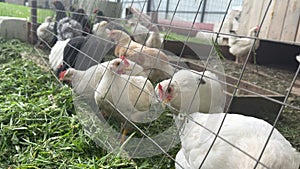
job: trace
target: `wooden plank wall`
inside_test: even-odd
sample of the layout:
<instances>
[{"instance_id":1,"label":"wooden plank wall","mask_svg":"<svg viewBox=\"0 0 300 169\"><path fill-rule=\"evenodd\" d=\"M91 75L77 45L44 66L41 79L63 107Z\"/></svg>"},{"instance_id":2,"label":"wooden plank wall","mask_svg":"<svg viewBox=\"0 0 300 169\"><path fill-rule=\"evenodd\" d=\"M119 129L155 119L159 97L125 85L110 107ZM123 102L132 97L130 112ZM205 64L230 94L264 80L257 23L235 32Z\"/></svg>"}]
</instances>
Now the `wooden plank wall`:
<instances>
[{"instance_id":1,"label":"wooden plank wall","mask_svg":"<svg viewBox=\"0 0 300 169\"><path fill-rule=\"evenodd\" d=\"M279 41L300 43L300 0L244 0L243 5L238 33L241 35L247 35L248 30L253 27L260 24L266 12L266 17L262 25L261 30L259 37L261 38ZM267 7L271 1L270 7L267 12Z\"/></svg>"}]
</instances>

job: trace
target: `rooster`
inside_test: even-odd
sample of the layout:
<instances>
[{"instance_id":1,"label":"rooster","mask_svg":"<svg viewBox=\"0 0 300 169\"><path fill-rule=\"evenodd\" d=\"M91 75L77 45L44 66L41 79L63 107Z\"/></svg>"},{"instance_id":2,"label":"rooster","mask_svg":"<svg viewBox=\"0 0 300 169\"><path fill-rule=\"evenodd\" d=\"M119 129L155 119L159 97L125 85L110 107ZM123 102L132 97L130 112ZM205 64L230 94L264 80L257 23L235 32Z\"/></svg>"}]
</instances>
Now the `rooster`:
<instances>
[{"instance_id":1,"label":"rooster","mask_svg":"<svg viewBox=\"0 0 300 169\"><path fill-rule=\"evenodd\" d=\"M131 76L124 74L126 70L130 68L130 62L123 56L122 59L118 58L113 60L109 62L100 82L97 87L95 93L95 100L99 107L101 109L108 113L112 112L111 113L114 118L118 121L122 122L126 122L128 119L134 122L143 123L141 122L146 122L151 118L151 114L149 114L149 108L152 102L153 95L154 91L153 87L150 81L146 78L142 76ZM131 127L126 125L123 134L122 142L127 132ZM119 111L116 111L116 107ZM122 114L118 113L121 112Z\"/></svg>"},{"instance_id":2,"label":"rooster","mask_svg":"<svg viewBox=\"0 0 300 169\"><path fill-rule=\"evenodd\" d=\"M259 47L259 40L246 38L237 38L233 36L230 36L228 44L229 46L229 52L235 56L236 58L235 63L239 63L239 60L241 60L245 61L246 57L251 49L254 43L253 52ZM258 26L251 28L248 33L248 37L249 36L255 37L259 28ZM234 30L233 32L232 30L231 33L235 34Z\"/></svg>"},{"instance_id":3,"label":"rooster","mask_svg":"<svg viewBox=\"0 0 300 169\"><path fill-rule=\"evenodd\" d=\"M224 114L226 113L208 114L197 112L187 115L183 118L175 122L179 130L181 143L182 147L176 156L175 169L190 168L190 169L207 168L212 168L233 169L231 168L250 169L255 168L256 161L262 152L264 146L272 129L272 125L260 119L252 117L236 114ZM298 169L300 162L300 153L296 151L280 132L275 128L265 149L257 167L258 168L280 169L284 168L293 169ZM218 136L210 151L209 149L213 141L218 130L222 124L222 127Z\"/></svg>"},{"instance_id":4,"label":"rooster","mask_svg":"<svg viewBox=\"0 0 300 169\"><path fill-rule=\"evenodd\" d=\"M119 30L112 30L109 34L110 39L117 44L114 52L116 56L121 57L119 56L124 56L142 66L147 74L149 74L149 78L152 82L156 82L160 80L163 80L170 77L174 74L175 69L169 63L169 61L166 54L158 49L154 48L150 48L131 40L130 36L124 32L123 32Z\"/></svg>"},{"instance_id":5,"label":"rooster","mask_svg":"<svg viewBox=\"0 0 300 169\"><path fill-rule=\"evenodd\" d=\"M218 113L222 112L225 105L225 93L223 92L224 88L218 81L218 77L214 74L209 71L205 71L204 74L201 72L192 71L188 70L180 70L174 74L172 79L165 80L157 84L155 88L155 92L159 100L164 104L168 104L180 112L186 113L190 113L199 111L205 113Z\"/></svg>"}]
</instances>

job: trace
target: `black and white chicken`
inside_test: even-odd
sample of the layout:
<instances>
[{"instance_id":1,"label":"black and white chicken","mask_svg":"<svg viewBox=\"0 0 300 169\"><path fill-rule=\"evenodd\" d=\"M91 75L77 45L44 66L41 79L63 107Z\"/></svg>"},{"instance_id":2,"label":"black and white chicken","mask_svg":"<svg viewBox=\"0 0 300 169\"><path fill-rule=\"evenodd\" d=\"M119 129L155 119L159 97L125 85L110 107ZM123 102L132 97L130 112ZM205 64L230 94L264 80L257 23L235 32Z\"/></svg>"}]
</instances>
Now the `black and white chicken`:
<instances>
[{"instance_id":1,"label":"black and white chicken","mask_svg":"<svg viewBox=\"0 0 300 169\"><path fill-rule=\"evenodd\" d=\"M57 40L62 41L60 40L65 40L69 38L71 38L82 35L83 31L82 25L78 22L75 20L68 17L66 13L65 8L61 1L54 1L53 3L56 9L56 18L54 26L54 32L55 32L57 36Z\"/></svg>"}]
</instances>

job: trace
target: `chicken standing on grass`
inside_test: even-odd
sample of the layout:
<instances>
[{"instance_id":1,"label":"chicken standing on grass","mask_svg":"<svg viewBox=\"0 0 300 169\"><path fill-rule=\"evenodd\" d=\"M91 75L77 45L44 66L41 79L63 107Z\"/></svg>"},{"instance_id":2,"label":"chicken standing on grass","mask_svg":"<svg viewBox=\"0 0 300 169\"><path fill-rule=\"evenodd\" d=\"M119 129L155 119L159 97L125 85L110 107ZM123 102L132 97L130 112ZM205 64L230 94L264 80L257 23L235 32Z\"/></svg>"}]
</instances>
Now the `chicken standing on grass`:
<instances>
[{"instance_id":1,"label":"chicken standing on grass","mask_svg":"<svg viewBox=\"0 0 300 169\"><path fill-rule=\"evenodd\" d=\"M187 70L180 70L174 74L172 79L165 80L157 84L155 91L158 98L164 104L170 103L170 107L171 106L181 113L190 113L199 111L205 113L219 113L223 111L225 104L226 97L223 91L224 89L218 81L218 77L214 74L209 71L205 71L203 76L203 72L199 72Z\"/></svg>"},{"instance_id":2,"label":"chicken standing on grass","mask_svg":"<svg viewBox=\"0 0 300 169\"><path fill-rule=\"evenodd\" d=\"M145 71L149 76L149 78L152 82L156 82L170 77L174 74L175 69L169 63L169 61L165 53L155 48L150 48L136 42L130 39L130 36L124 32L117 30L113 30L109 32L109 37L117 44L114 51L115 55L119 57L121 56L125 56L129 59L135 62L143 67Z\"/></svg>"},{"instance_id":3,"label":"chicken standing on grass","mask_svg":"<svg viewBox=\"0 0 300 169\"><path fill-rule=\"evenodd\" d=\"M59 78L62 81L70 82L71 85L75 93L85 98L90 99L94 99L94 94L97 86L101 80L106 68L110 61L105 62L91 67L84 71L82 70L77 70L73 68L70 68L60 73ZM125 71L125 74L129 75L138 76L142 76L146 77L142 67L129 60L128 61L130 64L130 71Z\"/></svg>"},{"instance_id":4,"label":"chicken standing on grass","mask_svg":"<svg viewBox=\"0 0 300 169\"><path fill-rule=\"evenodd\" d=\"M235 168L242 169L250 169L254 168L256 161L259 157L270 133L272 129L271 125L263 120L252 117L236 114L227 114L225 118L225 113L211 114L197 112L186 116L183 120L175 122L180 132L180 138L182 147L176 156L175 168L180 169L184 168L195 169L199 168L207 153L209 154L200 168L214 168L231 169ZM274 169L298 169L300 162L300 153L295 150L291 145L277 129L274 129L269 141L265 149L257 167L259 169L267 168ZM217 139L210 150L209 149L215 137L215 134L222 123L222 127ZM225 119L224 124L222 121L224 117Z\"/></svg>"},{"instance_id":5,"label":"chicken standing on grass","mask_svg":"<svg viewBox=\"0 0 300 169\"><path fill-rule=\"evenodd\" d=\"M259 40L255 39L245 38L239 38L232 36L230 36L228 44L229 46L229 52L235 56L236 58L236 63L240 63L240 59L243 62L245 62L250 50L252 49L252 45L254 44L253 48L253 52L255 52L259 46ZM259 28L258 26L251 28L248 33L248 36L255 37Z\"/></svg>"},{"instance_id":6,"label":"chicken standing on grass","mask_svg":"<svg viewBox=\"0 0 300 169\"><path fill-rule=\"evenodd\" d=\"M149 114L149 109L152 101L154 91L153 87L151 83L147 78L140 76L130 76L124 74L126 70L131 67L130 64L126 58L122 57L122 59L118 58L111 61L109 63L106 70L103 75L101 80L96 89L95 94L95 100L101 110L105 111L107 113L111 113L116 120L121 122L126 123L126 118L134 122L144 122L151 118L151 114ZM124 142L124 137L129 129L131 128L128 121L123 132L123 140ZM114 108L115 106L123 115L123 116ZM124 116L127 118L122 117Z\"/></svg>"}]
</instances>

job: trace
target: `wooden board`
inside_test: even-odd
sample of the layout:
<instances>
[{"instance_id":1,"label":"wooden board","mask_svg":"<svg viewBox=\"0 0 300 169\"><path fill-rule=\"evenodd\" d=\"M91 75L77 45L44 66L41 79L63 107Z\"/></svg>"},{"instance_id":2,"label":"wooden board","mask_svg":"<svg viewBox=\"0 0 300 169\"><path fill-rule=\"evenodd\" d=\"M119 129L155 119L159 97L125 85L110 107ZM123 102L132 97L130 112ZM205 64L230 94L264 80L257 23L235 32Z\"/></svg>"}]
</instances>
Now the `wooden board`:
<instances>
[{"instance_id":1,"label":"wooden board","mask_svg":"<svg viewBox=\"0 0 300 169\"><path fill-rule=\"evenodd\" d=\"M297 34L297 25L296 27L297 23L299 28L300 7L300 1L298 0L290 0L290 2L287 11L286 16L284 22L283 30L282 31L281 40L290 41L294 41Z\"/></svg>"}]
</instances>

